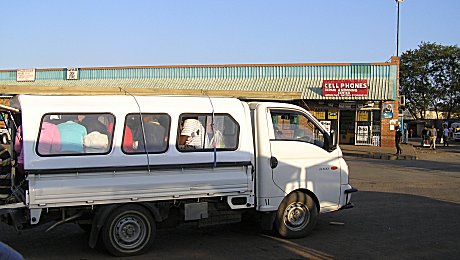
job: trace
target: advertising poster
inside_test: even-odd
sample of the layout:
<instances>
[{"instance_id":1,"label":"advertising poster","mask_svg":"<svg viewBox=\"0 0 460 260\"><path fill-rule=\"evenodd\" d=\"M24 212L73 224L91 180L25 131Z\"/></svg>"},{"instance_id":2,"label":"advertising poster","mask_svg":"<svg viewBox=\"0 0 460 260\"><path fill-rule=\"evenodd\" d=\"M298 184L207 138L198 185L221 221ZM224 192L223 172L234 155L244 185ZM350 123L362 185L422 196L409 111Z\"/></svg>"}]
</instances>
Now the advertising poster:
<instances>
[{"instance_id":1,"label":"advertising poster","mask_svg":"<svg viewBox=\"0 0 460 260\"><path fill-rule=\"evenodd\" d=\"M336 110L329 110L328 113L328 119L338 119L338 111Z\"/></svg>"},{"instance_id":2,"label":"advertising poster","mask_svg":"<svg viewBox=\"0 0 460 260\"><path fill-rule=\"evenodd\" d=\"M369 116L367 115L369 115L368 111L358 111L357 121L365 122L369 121Z\"/></svg>"},{"instance_id":3,"label":"advertising poster","mask_svg":"<svg viewBox=\"0 0 460 260\"><path fill-rule=\"evenodd\" d=\"M317 111L316 110L315 115L318 120L325 119L326 113L325 111Z\"/></svg>"},{"instance_id":4,"label":"advertising poster","mask_svg":"<svg viewBox=\"0 0 460 260\"><path fill-rule=\"evenodd\" d=\"M369 130L368 126L358 126L357 139L358 142L367 142L369 135Z\"/></svg>"},{"instance_id":5,"label":"advertising poster","mask_svg":"<svg viewBox=\"0 0 460 260\"><path fill-rule=\"evenodd\" d=\"M387 119L389 118L393 118L393 106L390 104L383 104L383 113L382 117Z\"/></svg>"},{"instance_id":6,"label":"advertising poster","mask_svg":"<svg viewBox=\"0 0 460 260\"><path fill-rule=\"evenodd\" d=\"M36 71L35 69L18 69L17 71L16 78L17 76L16 81L18 82L22 82L35 81Z\"/></svg>"},{"instance_id":7,"label":"advertising poster","mask_svg":"<svg viewBox=\"0 0 460 260\"><path fill-rule=\"evenodd\" d=\"M79 69L77 68L68 68L67 71L67 80L78 80Z\"/></svg>"}]
</instances>

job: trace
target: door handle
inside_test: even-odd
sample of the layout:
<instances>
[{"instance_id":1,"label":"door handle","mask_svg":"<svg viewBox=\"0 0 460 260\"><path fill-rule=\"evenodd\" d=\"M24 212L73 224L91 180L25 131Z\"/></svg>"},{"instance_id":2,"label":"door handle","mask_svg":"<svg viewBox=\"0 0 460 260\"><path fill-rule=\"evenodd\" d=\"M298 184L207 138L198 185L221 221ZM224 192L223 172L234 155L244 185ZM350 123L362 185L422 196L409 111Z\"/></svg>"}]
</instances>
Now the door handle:
<instances>
[{"instance_id":1,"label":"door handle","mask_svg":"<svg viewBox=\"0 0 460 260\"><path fill-rule=\"evenodd\" d=\"M270 165L272 169L276 168L278 166L278 162L277 158L272 156L270 159Z\"/></svg>"}]
</instances>

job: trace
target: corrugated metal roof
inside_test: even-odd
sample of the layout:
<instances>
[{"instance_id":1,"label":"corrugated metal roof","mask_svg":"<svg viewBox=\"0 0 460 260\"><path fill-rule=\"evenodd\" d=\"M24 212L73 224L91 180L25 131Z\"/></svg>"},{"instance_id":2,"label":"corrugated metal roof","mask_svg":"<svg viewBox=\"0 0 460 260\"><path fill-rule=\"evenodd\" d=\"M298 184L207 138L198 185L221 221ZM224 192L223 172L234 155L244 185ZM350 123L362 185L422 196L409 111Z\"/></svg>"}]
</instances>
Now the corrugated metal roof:
<instances>
[{"instance_id":1,"label":"corrugated metal roof","mask_svg":"<svg viewBox=\"0 0 460 260\"><path fill-rule=\"evenodd\" d=\"M0 85L32 86L93 87L116 88L120 87L125 88L181 89L204 90L250 91L271 92L300 92L303 99L327 100L335 99L348 100L394 100L396 96L397 79L397 65L393 63L378 64L304 65L267 65L263 66L245 65L232 66L228 65L222 66L142 67L98 68L82 68L79 72L79 80L66 80L66 69L58 69L36 70L36 80L32 82L16 82L16 71L0 71ZM367 97L322 97L322 80L338 80L339 79L368 79L369 89Z\"/></svg>"}]
</instances>

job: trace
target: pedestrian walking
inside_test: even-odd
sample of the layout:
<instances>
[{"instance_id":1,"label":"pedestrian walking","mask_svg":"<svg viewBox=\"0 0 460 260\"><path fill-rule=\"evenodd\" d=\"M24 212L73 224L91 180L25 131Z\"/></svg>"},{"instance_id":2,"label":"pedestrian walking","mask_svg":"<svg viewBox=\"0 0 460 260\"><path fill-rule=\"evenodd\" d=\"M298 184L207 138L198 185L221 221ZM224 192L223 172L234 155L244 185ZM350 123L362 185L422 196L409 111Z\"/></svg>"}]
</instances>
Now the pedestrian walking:
<instances>
[{"instance_id":1,"label":"pedestrian walking","mask_svg":"<svg viewBox=\"0 0 460 260\"><path fill-rule=\"evenodd\" d=\"M443 133L443 146L447 146L448 148L449 144L448 142L449 136L449 129L446 124L445 126L444 124Z\"/></svg>"},{"instance_id":2,"label":"pedestrian walking","mask_svg":"<svg viewBox=\"0 0 460 260\"><path fill-rule=\"evenodd\" d=\"M428 129L429 128L425 127L424 128L422 131L422 135L421 146L423 147L427 142L428 137L429 133Z\"/></svg>"},{"instance_id":3,"label":"pedestrian walking","mask_svg":"<svg viewBox=\"0 0 460 260\"><path fill-rule=\"evenodd\" d=\"M406 144L408 143L409 136L408 132L409 133L407 128L404 128L404 134L403 143Z\"/></svg>"},{"instance_id":4,"label":"pedestrian walking","mask_svg":"<svg viewBox=\"0 0 460 260\"><path fill-rule=\"evenodd\" d=\"M402 152L402 150L400 146L401 141L402 137L402 133L399 126L396 126L395 140L396 150L396 155L401 154Z\"/></svg>"},{"instance_id":5,"label":"pedestrian walking","mask_svg":"<svg viewBox=\"0 0 460 260\"><path fill-rule=\"evenodd\" d=\"M430 139L430 149L436 150L436 144L437 134L437 130L435 126L436 125L432 125L432 127L433 128L429 129Z\"/></svg>"}]
</instances>

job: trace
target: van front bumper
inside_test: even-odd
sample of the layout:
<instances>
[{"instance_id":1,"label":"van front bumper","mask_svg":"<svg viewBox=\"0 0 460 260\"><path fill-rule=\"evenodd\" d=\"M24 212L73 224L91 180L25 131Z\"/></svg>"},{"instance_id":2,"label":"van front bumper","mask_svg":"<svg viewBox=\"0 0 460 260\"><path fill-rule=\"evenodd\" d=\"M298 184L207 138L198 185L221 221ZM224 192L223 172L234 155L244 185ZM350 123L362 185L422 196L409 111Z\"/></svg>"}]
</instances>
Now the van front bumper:
<instances>
[{"instance_id":1,"label":"van front bumper","mask_svg":"<svg viewBox=\"0 0 460 260\"><path fill-rule=\"evenodd\" d=\"M354 193L358 191L359 190L355 188L348 185L351 188L344 190L345 198L345 204L339 208L339 210L350 209L354 207L354 204L350 202L351 198L351 193Z\"/></svg>"}]
</instances>

